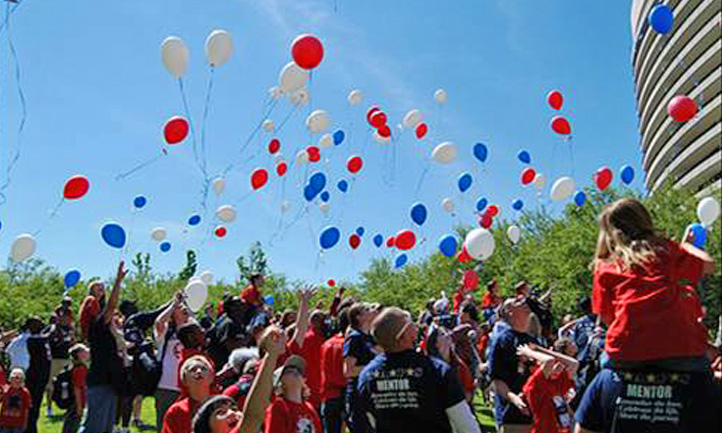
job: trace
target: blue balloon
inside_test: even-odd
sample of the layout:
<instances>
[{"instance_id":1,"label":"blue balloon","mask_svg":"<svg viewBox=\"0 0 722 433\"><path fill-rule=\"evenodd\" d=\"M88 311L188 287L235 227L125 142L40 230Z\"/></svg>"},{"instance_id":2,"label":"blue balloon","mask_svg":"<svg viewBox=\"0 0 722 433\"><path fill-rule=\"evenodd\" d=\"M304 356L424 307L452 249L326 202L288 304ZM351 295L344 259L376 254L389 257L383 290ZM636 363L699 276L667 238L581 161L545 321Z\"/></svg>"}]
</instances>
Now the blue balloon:
<instances>
[{"instance_id":1,"label":"blue balloon","mask_svg":"<svg viewBox=\"0 0 722 433\"><path fill-rule=\"evenodd\" d=\"M406 254L401 254L395 258L395 268L400 268L406 264L408 260L408 258Z\"/></svg>"},{"instance_id":2,"label":"blue balloon","mask_svg":"<svg viewBox=\"0 0 722 433\"><path fill-rule=\"evenodd\" d=\"M575 193L574 198L574 202L579 206L583 206L585 203L587 198L585 192L580 190Z\"/></svg>"},{"instance_id":3,"label":"blue balloon","mask_svg":"<svg viewBox=\"0 0 722 433\"><path fill-rule=\"evenodd\" d=\"M629 165L625 165L621 168L620 172L620 176L622 180L622 182L626 184L630 184L633 180L635 175L634 168Z\"/></svg>"},{"instance_id":4,"label":"blue balloon","mask_svg":"<svg viewBox=\"0 0 722 433\"><path fill-rule=\"evenodd\" d=\"M337 188L344 193L347 192L349 186L347 181L345 179L341 179L337 184Z\"/></svg>"},{"instance_id":5,"label":"blue balloon","mask_svg":"<svg viewBox=\"0 0 722 433\"><path fill-rule=\"evenodd\" d=\"M362 227L358 227L355 232L360 237L364 235L365 231L366 230Z\"/></svg>"},{"instance_id":6,"label":"blue balloon","mask_svg":"<svg viewBox=\"0 0 722 433\"><path fill-rule=\"evenodd\" d=\"M136 197L135 196L133 203L135 208L141 208L145 206L147 202L147 200L144 196L140 195Z\"/></svg>"},{"instance_id":7,"label":"blue balloon","mask_svg":"<svg viewBox=\"0 0 722 433\"><path fill-rule=\"evenodd\" d=\"M333 136L333 140L335 145L339 145L343 142L345 138L345 134L343 130L338 130L334 132Z\"/></svg>"},{"instance_id":8,"label":"blue balloon","mask_svg":"<svg viewBox=\"0 0 722 433\"><path fill-rule=\"evenodd\" d=\"M307 201L311 201L318 195L319 191L315 190L310 184L307 184L304 188L304 197Z\"/></svg>"},{"instance_id":9,"label":"blue balloon","mask_svg":"<svg viewBox=\"0 0 722 433\"><path fill-rule=\"evenodd\" d=\"M192 226L198 225L200 223L201 219L202 218L198 215L192 215L188 220L188 224Z\"/></svg>"},{"instance_id":10,"label":"blue balloon","mask_svg":"<svg viewBox=\"0 0 722 433\"><path fill-rule=\"evenodd\" d=\"M458 243L456 237L450 234L441 237L439 243L439 249L443 255L447 257L451 257L455 255L458 247Z\"/></svg>"},{"instance_id":11,"label":"blue balloon","mask_svg":"<svg viewBox=\"0 0 722 433\"><path fill-rule=\"evenodd\" d=\"M110 246L116 248L121 248L125 245L126 241L126 235L124 230L121 226L116 223L107 223L102 227L101 231L101 235L104 241Z\"/></svg>"},{"instance_id":12,"label":"blue balloon","mask_svg":"<svg viewBox=\"0 0 722 433\"><path fill-rule=\"evenodd\" d=\"M265 304L271 306L271 307L274 306L274 302L275 300L273 295L268 295L262 298Z\"/></svg>"},{"instance_id":13,"label":"blue balloon","mask_svg":"<svg viewBox=\"0 0 722 433\"><path fill-rule=\"evenodd\" d=\"M462 173L458 179L458 186L459 190L463 193L467 191L471 186L473 182L473 179L471 174L467 172L463 173Z\"/></svg>"},{"instance_id":14,"label":"blue balloon","mask_svg":"<svg viewBox=\"0 0 722 433\"><path fill-rule=\"evenodd\" d=\"M485 144L481 143L476 143L473 148L473 153L476 158L481 162L485 162L487 158L488 154L488 150Z\"/></svg>"},{"instance_id":15,"label":"blue balloon","mask_svg":"<svg viewBox=\"0 0 722 433\"><path fill-rule=\"evenodd\" d=\"M707 237L707 233L705 229L700 223L695 223L690 226L691 231L693 235L693 245L698 248L704 249Z\"/></svg>"},{"instance_id":16,"label":"blue balloon","mask_svg":"<svg viewBox=\"0 0 722 433\"><path fill-rule=\"evenodd\" d=\"M166 241L167 242L162 242L159 247L162 252L166 252L170 251L171 247L171 245L170 243Z\"/></svg>"},{"instance_id":17,"label":"blue balloon","mask_svg":"<svg viewBox=\"0 0 722 433\"><path fill-rule=\"evenodd\" d=\"M427 213L428 215L427 209L424 204L419 202L413 205L410 212L411 218L413 222L420 226L423 225L427 218Z\"/></svg>"},{"instance_id":18,"label":"blue balloon","mask_svg":"<svg viewBox=\"0 0 722 433\"><path fill-rule=\"evenodd\" d=\"M531 157L528 151L526 150L520 150L517 156L518 158L522 163L529 164L531 163Z\"/></svg>"},{"instance_id":19,"label":"blue balloon","mask_svg":"<svg viewBox=\"0 0 722 433\"><path fill-rule=\"evenodd\" d=\"M320 172L315 172L317 173L312 174L309 180L309 185L317 192L322 192L326 185L326 177L324 173Z\"/></svg>"},{"instance_id":20,"label":"blue balloon","mask_svg":"<svg viewBox=\"0 0 722 433\"><path fill-rule=\"evenodd\" d=\"M2 222L0 222L0 230L2 227Z\"/></svg>"},{"instance_id":21,"label":"blue balloon","mask_svg":"<svg viewBox=\"0 0 722 433\"><path fill-rule=\"evenodd\" d=\"M648 18L648 21L651 27L657 32L661 34L666 34L670 32L674 23L674 18L672 10L666 5L662 4L657 4L651 11Z\"/></svg>"},{"instance_id":22,"label":"blue balloon","mask_svg":"<svg viewBox=\"0 0 722 433\"><path fill-rule=\"evenodd\" d=\"M79 271L75 269L72 269L67 272L64 277L64 284L66 288L74 287L79 281L81 277L81 275Z\"/></svg>"},{"instance_id":23,"label":"blue balloon","mask_svg":"<svg viewBox=\"0 0 722 433\"><path fill-rule=\"evenodd\" d=\"M324 202L328 202L330 198L330 193L327 191L323 191L320 196L321 200Z\"/></svg>"},{"instance_id":24,"label":"blue balloon","mask_svg":"<svg viewBox=\"0 0 722 433\"><path fill-rule=\"evenodd\" d=\"M477 211L479 212L483 212L485 208L486 208L488 204L488 200L485 198L481 197L477 200L476 207Z\"/></svg>"},{"instance_id":25,"label":"blue balloon","mask_svg":"<svg viewBox=\"0 0 722 433\"><path fill-rule=\"evenodd\" d=\"M517 199L512 202L512 208L517 211L521 211L523 208L524 204L522 200L521 199Z\"/></svg>"},{"instance_id":26,"label":"blue balloon","mask_svg":"<svg viewBox=\"0 0 722 433\"><path fill-rule=\"evenodd\" d=\"M373 242L376 247L381 247L383 243L384 239L384 237L380 234L376 234L373 238Z\"/></svg>"},{"instance_id":27,"label":"blue balloon","mask_svg":"<svg viewBox=\"0 0 722 433\"><path fill-rule=\"evenodd\" d=\"M332 226L325 228L322 232L320 236L320 245L323 249L327 249L331 248L339 242L340 236L340 230L335 227Z\"/></svg>"}]
</instances>

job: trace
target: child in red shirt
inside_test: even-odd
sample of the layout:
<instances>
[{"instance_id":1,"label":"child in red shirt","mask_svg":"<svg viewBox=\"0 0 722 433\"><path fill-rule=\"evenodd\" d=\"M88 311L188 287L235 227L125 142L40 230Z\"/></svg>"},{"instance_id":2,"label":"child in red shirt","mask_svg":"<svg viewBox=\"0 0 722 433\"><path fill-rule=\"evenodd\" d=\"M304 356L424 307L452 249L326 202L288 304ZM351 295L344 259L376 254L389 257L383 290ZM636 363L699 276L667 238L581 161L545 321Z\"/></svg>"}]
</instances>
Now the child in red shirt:
<instances>
[{"instance_id":1,"label":"child in red shirt","mask_svg":"<svg viewBox=\"0 0 722 433\"><path fill-rule=\"evenodd\" d=\"M559 339L554 349L561 350L568 348L566 354L561 353L535 346L523 345L517 349L517 354L521 357L525 357L536 361L539 365L524 386L522 392L533 416L534 422L531 433L571 433L574 426L574 417L568 403L573 396L574 384L573 376L578 367L578 361L572 356L576 351L574 343L569 339Z\"/></svg>"},{"instance_id":2,"label":"child in red shirt","mask_svg":"<svg viewBox=\"0 0 722 433\"><path fill-rule=\"evenodd\" d=\"M279 395L267 409L265 419L265 433L295 433L299 432L310 433L323 433L321 422L317 413L311 404L304 399L305 382L304 375L306 364L302 357L291 355L282 366L274 372L274 386L278 391Z\"/></svg>"},{"instance_id":3,"label":"child in red shirt","mask_svg":"<svg viewBox=\"0 0 722 433\"><path fill-rule=\"evenodd\" d=\"M74 405L68 408L63 426L62 433L74 433L78 430L87 401L87 374L88 370L87 365L89 358L89 350L84 344L77 344L70 348L69 353L73 365L71 375L71 381L73 388Z\"/></svg>"},{"instance_id":4,"label":"child in red shirt","mask_svg":"<svg viewBox=\"0 0 722 433\"><path fill-rule=\"evenodd\" d=\"M26 430L29 414L32 403L30 392L25 386L25 375L22 369L18 368L14 368L10 373L9 380L9 385L4 385L4 389L0 394L0 405L2 408L0 411L0 433L20 433Z\"/></svg>"},{"instance_id":5,"label":"child in red shirt","mask_svg":"<svg viewBox=\"0 0 722 433\"><path fill-rule=\"evenodd\" d=\"M599 220L600 230L594 265L593 292L593 310L608 327L605 349L615 367L643 361L702 358L705 354L707 331L701 321L703 314L697 294L693 287L703 275L714 272L714 261L707 253L689 244L689 236L685 235L685 242L678 244L659 235L646 208L636 199L622 199L603 210Z\"/></svg>"}]
</instances>

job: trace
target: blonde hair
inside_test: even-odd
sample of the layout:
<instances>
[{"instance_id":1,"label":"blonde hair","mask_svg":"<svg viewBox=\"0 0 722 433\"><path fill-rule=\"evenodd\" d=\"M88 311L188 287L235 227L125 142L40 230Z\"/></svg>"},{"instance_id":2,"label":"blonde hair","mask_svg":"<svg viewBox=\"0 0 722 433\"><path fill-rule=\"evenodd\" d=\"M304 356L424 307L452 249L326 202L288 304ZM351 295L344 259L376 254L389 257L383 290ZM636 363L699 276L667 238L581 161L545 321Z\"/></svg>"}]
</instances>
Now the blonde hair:
<instances>
[{"instance_id":1,"label":"blonde hair","mask_svg":"<svg viewBox=\"0 0 722 433\"><path fill-rule=\"evenodd\" d=\"M655 261L658 254L667 250L667 241L659 235L653 224L651 216L642 203L635 199L628 198L619 200L605 208L599 218L599 236L593 266L595 267L601 262L617 262L623 271L630 270L634 268L643 269Z\"/></svg>"},{"instance_id":2,"label":"blonde hair","mask_svg":"<svg viewBox=\"0 0 722 433\"><path fill-rule=\"evenodd\" d=\"M8 374L9 379L14 374L19 374L22 381L25 382L26 378L25 372L22 368L18 367L16 367L11 370L9 376Z\"/></svg>"},{"instance_id":3,"label":"blonde hair","mask_svg":"<svg viewBox=\"0 0 722 433\"><path fill-rule=\"evenodd\" d=\"M182 383L185 383L188 376L192 368L199 364L203 364L208 367L208 369L211 375L214 375L214 368L206 357L201 355L194 355L184 361L181 367L180 372L180 378Z\"/></svg>"}]
</instances>

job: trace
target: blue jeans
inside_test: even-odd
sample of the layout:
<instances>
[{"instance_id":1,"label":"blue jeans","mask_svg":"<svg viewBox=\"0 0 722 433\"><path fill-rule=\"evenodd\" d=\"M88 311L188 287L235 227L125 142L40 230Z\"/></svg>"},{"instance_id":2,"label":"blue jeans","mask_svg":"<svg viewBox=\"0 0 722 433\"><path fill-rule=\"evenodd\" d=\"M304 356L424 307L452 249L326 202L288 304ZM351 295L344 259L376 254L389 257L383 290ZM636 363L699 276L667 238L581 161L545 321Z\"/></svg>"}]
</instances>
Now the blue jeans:
<instances>
[{"instance_id":1,"label":"blue jeans","mask_svg":"<svg viewBox=\"0 0 722 433\"><path fill-rule=\"evenodd\" d=\"M321 416L323 424L324 433L342 433L342 427L344 404L344 400L343 396L340 396L323 402L321 409Z\"/></svg>"},{"instance_id":2,"label":"blue jeans","mask_svg":"<svg viewBox=\"0 0 722 433\"><path fill-rule=\"evenodd\" d=\"M23 433L23 429L19 428L0 428L0 433Z\"/></svg>"},{"instance_id":3,"label":"blue jeans","mask_svg":"<svg viewBox=\"0 0 722 433\"><path fill-rule=\"evenodd\" d=\"M101 385L99 386L89 386L87 392L87 406L80 433L112 433L115 421L118 402L118 397L113 389L110 385Z\"/></svg>"}]
</instances>

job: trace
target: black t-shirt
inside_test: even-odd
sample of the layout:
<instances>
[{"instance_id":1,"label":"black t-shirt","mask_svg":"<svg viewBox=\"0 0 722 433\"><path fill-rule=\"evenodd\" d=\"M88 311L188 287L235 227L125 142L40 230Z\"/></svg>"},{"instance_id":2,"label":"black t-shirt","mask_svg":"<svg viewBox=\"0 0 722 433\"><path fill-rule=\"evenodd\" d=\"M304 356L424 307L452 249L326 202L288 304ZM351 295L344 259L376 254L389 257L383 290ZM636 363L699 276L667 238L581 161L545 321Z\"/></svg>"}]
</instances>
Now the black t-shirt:
<instances>
[{"instance_id":1,"label":"black t-shirt","mask_svg":"<svg viewBox=\"0 0 722 433\"><path fill-rule=\"evenodd\" d=\"M416 433L431 432L451 433L452 429L445 410L464 401L465 397L457 375L453 373L448 364L436 358L431 358L411 350L403 352L379 355L364 369L359 377L358 389L359 393L359 403L375 425L375 431L379 433L412 432Z\"/></svg>"},{"instance_id":2,"label":"black t-shirt","mask_svg":"<svg viewBox=\"0 0 722 433\"><path fill-rule=\"evenodd\" d=\"M102 313L91 323L88 334L88 337L91 359L90 367L88 371L87 380L87 386L114 385L114 379L118 374L122 374L123 366L122 360L118 355L118 347L114 336L110 329L110 324L106 324Z\"/></svg>"},{"instance_id":3,"label":"black t-shirt","mask_svg":"<svg viewBox=\"0 0 722 433\"><path fill-rule=\"evenodd\" d=\"M356 367L363 367L372 361L376 355L374 349L375 343L373 339L370 335L353 328L345 338L343 346L343 358L352 357L356 358ZM347 383L347 392L353 394L356 392L357 378L350 378Z\"/></svg>"},{"instance_id":4,"label":"black t-shirt","mask_svg":"<svg viewBox=\"0 0 722 433\"><path fill-rule=\"evenodd\" d=\"M69 354L68 352L74 341L73 331L72 326L56 324L50 334L50 348L53 359L69 359Z\"/></svg>"},{"instance_id":5,"label":"black t-shirt","mask_svg":"<svg viewBox=\"0 0 722 433\"><path fill-rule=\"evenodd\" d=\"M30 335L27 341L27 348L29 356L29 366L27 372L27 378L26 382L30 384L41 383L46 384L49 379L51 364L51 357L49 343L47 334L37 334L35 335Z\"/></svg>"},{"instance_id":6,"label":"black t-shirt","mask_svg":"<svg viewBox=\"0 0 722 433\"><path fill-rule=\"evenodd\" d=\"M511 392L520 393L524 385L531 374L530 368L534 363L524 362L516 355L517 348L524 344L535 343L534 338L524 333L517 332L510 328L505 328L493 339L489 352L489 362L490 378L504 381ZM512 404L500 396L495 396L495 415L498 424L531 424L531 418L524 415Z\"/></svg>"}]
</instances>

